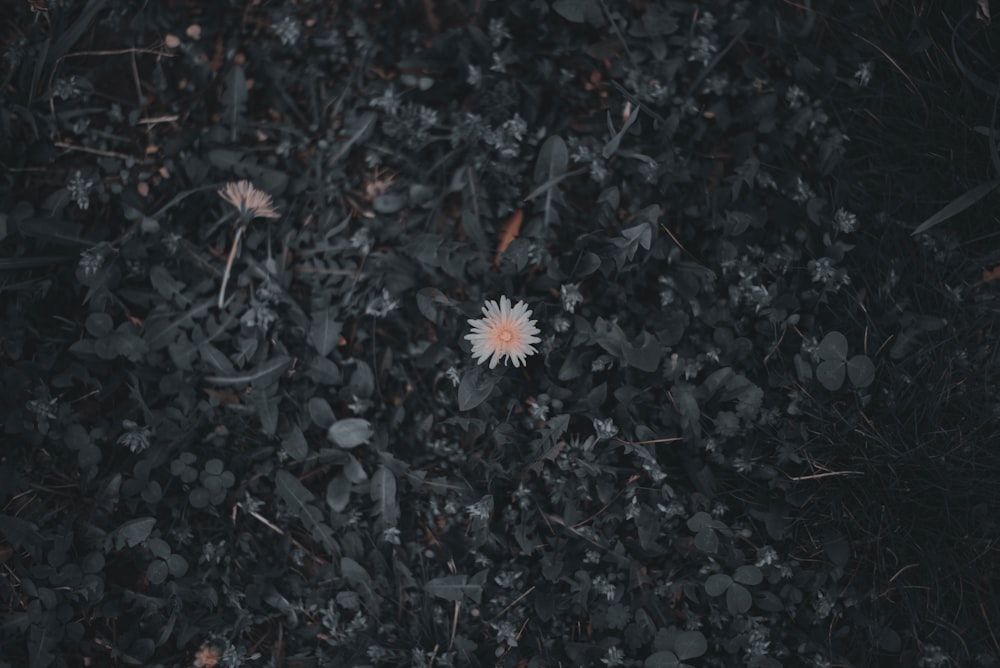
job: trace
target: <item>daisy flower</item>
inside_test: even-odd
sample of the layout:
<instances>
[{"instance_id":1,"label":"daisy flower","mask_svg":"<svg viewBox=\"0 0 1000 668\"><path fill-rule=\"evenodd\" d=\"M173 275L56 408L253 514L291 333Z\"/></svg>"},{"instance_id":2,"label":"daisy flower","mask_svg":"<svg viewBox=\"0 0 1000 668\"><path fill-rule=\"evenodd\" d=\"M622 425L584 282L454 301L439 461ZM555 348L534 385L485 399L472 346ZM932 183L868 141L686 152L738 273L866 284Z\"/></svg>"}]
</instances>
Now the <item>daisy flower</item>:
<instances>
[{"instance_id":1,"label":"daisy flower","mask_svg":"<svg viewBox=\"0 0 1000 668\"><path fill-rule=\"evenodd\" d=\"M541 332L535 325L537 321L529 319L531 312L522 300L512 307L510 299L502 295L499 302L487 300L482 310L485 317L480 319L468 319L469 323L472 327L472 332L464 337L472 343L473 355L479 365L492 355L489 368L493 369L502 358L508 357L516 368L525 363L526 356L538 352L532 344L539 343L540 339L536 335Z\"/></svg>"},{"instance_id":2,"label":"daisy flower","mask_svg":"<svg viewBox=\"0 0 1000 668\"><path fill-rule=\"evenodd\" d=\"M279 213L273 208L271 196L265 192L257 189L247 180L241 180L237 182L228 182L224 188L217 191L220 196L240 211L241 215L249 219L254 217L269 218L280 218Z\"/></svg>"}]
</instances>

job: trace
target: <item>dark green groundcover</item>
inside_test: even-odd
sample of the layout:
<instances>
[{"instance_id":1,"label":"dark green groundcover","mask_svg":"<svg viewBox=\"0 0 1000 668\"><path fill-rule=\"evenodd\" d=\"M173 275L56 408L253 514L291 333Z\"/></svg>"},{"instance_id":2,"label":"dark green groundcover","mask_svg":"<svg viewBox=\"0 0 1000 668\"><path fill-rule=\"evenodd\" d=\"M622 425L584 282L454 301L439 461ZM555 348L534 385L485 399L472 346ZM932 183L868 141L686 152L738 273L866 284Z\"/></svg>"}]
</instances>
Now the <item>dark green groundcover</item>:
<instances>
[{"instance_id":1,"label":"dark green groundcover","mask_svg":"<svg viewBox=\"0 0 1000 668\"><path fill-rule=\"evenodd\" d=\"M690 2L678 0L143 0L8 0L0 29L0 666L416 666L1000 666L1000 425L998 335L997 107L1000 67L988 2ZM490 301L520 307L506 332L527 337L522 357L489 364L496 314L468 336Z\"/></svg>"}]
</instances>

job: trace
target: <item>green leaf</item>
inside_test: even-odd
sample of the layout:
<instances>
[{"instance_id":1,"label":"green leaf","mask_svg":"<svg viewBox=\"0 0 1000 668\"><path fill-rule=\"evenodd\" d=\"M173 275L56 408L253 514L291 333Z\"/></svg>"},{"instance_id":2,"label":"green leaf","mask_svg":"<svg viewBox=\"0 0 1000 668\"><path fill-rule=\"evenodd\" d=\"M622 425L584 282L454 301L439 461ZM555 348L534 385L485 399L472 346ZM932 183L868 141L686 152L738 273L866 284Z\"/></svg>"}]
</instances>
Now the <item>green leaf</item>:
<instances>
[{"instance_id":1,"label":"green leaf","mask_svg":"<svg viewBox=\"0 0 1000 668\"><path fill-rule=\"evenodd\" d=\"M254 407L261 422L261 430L268 436L272 436L276 433L279 414L278 407L279 398L277 383L275 382L267 386L257 383L249 394L249 400Z\"/></svg>"},{"instance_id":2,"label":"green leaf","mask_svg":"<svg viewBox=\"0 0 1000 668\"><path fill-rule=\"evenodd\" d=\"M226 77L226 87L222 99L225 116L225 122L230 126L230 141L236 141L241 118L245 111L248 93L245 74L242 65L234 65Z\"/></svg>"},{"instance_id":3,"label":"green leaf","mask_svg":"<svg viewBox=\"0 0 1000 668\"><path fill-rule=\"evenodd\" d=\"M174 331L183 325L187 324L213 307L217 303L214 297L193 307L190 311L179 317L172 313L166 313L160 312L146 319L143 324L146 343L151 349L155 350L166 346L174 340Z\"/></svg>"},{"instance_id":4,"label":"green leaf","mask_svg":"<svg viewBox=\"0 0 1000 668\"><path fill-rule=\"evenodd\" d=\"M680 662L677 656L672 652L667 650L663 650L650 655L643 664L644 668L679 668Z\"/></svg>"},{"instance_id":5,"label":"green leaf","mask_svg":"<svg viewBox=\"0 0 1000 668\"><path fill-rule=\"evenodd\" d=\"M103 313L91 313L87 318L85 322L85 328L90 335L96 338L101 338L106 336L112 332L114 328L114 322L110 315Z\"/></svg>"},{"instance_id":6,"label":"green leaf","mask_svg":"<svg viewBox=\"0 0 1000 668\"><path fill-rule=\"evenodd\" d=\"M545 200L543 206L543 224L547 229L551 221L558 221L558 215L553 207L553 203L562 202L562 196L557 186L567 175L566 170L568 163L568 151L565 141L558 135L551 135L541 146L534 170L534 182L541 184L524 199L528 201L541 194L545 193Z\"/></svg>"},{"instance_id":7,"label":"green leaf","mask_svg":"<svg viewBox=\"0 0 1000 668\"><path fill-rule=\"evenodd\" d=\"M898 653L902 647L902 639L895 631L890 628L884 628L879 633L876 641L879 648L883 651L891 653Z\"/></svg>"},{"instance_id":8,"label":"green leaf","mask_svg":"<svg viewBox=\"0 0 1000 668\"><path fill-rule=\"evenodd\" d=\"M143 517L127 521L117 528L116 532L115 545L119 550L126 546L133 547L144 542L151 534L156 522L155 518L151 517Z\"/></svg>"},{"instance_id":9,"label":"green leaf","mask_svg":"<svg viewBox=\"0 0 1000 668\"><path fill-rule=\"evenodd\" d=\"M276 470L275 478L276 492L296 513L301 513L315 498L312 492L305 487L293 474L288 471L283 469Z\"/></svg>"},{"instance_id":10,"label":"green leaf","mask_svg":"<svg viewBox=\"0 0 1000 668\"><path fill-rule=\"evenodd\" d=\"M848 344L846 337L838 331L832 331L827 334L819 344L817 351L818 355L822 360L843 362L847 360Z\"/></svg>"},{"instance_id":11,"label":"green leaf","mask_svg":"<svg viewBox=\"0 0 1000 668\"><path fill-rule=\"evenodd\" d=\"M367 590L371 590L372 581L371 577L367 570L356 561L349 557L342 557L340 563L341 574L348 582L361 585Z\"/></svg>"},{"instance_id":12,"label":"green leaf","mask_svg":"<svg viewBox=\"0 0 1000 668\"><path fill-rule=\"evenodd\" d=\"M869 386L873 382L875 374L875 367L871 359L864 355L856 355L847 361L847 374L854 386L858 388L864 388Z\"/></svg>"},{"instance_id":13,"label":"green leaf","mask_svg":"<svg viewBox=\"0 0 1000 668\"><path fill-rule=\"evenodd\" d=\"M750 593L746 588L739 584L733 583L726 593L727 607L730 613L734 615L746 613L752 605L752 597Z\"/></svg>"},{"instance_id":14,"label":"green leaf","mask_svg":"<svg viewBox=\"0 0 1000 668\"><path fill-rule=\"evenodd\" d=\"M342 513L349 503L352 485L350 481L342 472L331 479L326 488L326 504L335 512Z\"/></svg>"},{"instance_id":15,"label":"green leaf","mask_svg":"<svg viewBox=\"0 0 1000 668\"><path fill-rule=\"evenodd\" d=\"M189 566L185 558L178 554L172 554L167 557L166 562L170 574L175 577L181 577L186 574Z\"/></svg>"},{"instance_id":16,"label":"green leaf","mask_svg":"<svg viewBox=\"0 0 1000 668\"><path fill-rule=\"evenodd\" d=\"M43 58L44 63L51 66L68 53L72 47L92 25L98 13L106 3L106 0L89 0L76 19L68 28L64 29Z\"/></svg>"},{"instance_id":17,"label":"green leaf","mask_svg":"<svg viewBox=\"0 0 1000 668\"><path fill-rule=\"evenodd\" d=\"M361 589L361 593L364 597L370 610L376 608L375 597L372 583L372 579L368 571L357 562L349 557L341 557L340 566L342 577L355 586L356 589Z\"/></svg>"},{"instance_id":18,"label":"green leaf","mask_svg":"<svg viewBox=\"0 0 1000 668\"><path fill-rule=\"evenodd\" d=\"M205 487L195 487L189 492L188 497L191 506L197 509L202 509L208 507L211 503L211 493Z\"/></svg>"},{"instance_id":19,"label":"green leaf","mask_svg":"<svg viewBox=\"0 0 1000 668\"><path fill-rule=\"evenodd\" d=\"M595 0L556 0L553 4L553 10L561 16L571 22L576 23L582 23L588 20L592 25L603 25L603 15L599 3Z\"/></svg>"},{"instance_id":20,"label":"green leaf","mask_svg":"<svg viewBox=\"0 0 1000 668\"><path fill-rule=\"evenodd\" d=\"M363 361L359 360L355 360L355 368L349 380L347 389L353 394L361 398L366 398L370 397L374 391L375 381L374 373L369 365Z\"/></svg>"},{"instance_id":21,"label":"green leaf","mask_svg":"<svg viewBox=\"0 0 1000 668\"><path fill-rule=\"evenodd\" d=\"M478 364L465 373L462 378L458 390L458 398L459 410L466 411L473 409L486 400L498 382L497 378L491 374L485 373Z\"/></svg>"},{"instance_id":22,"label":"green leaf","mask_svg":"<svg viewBox=\"0 0 1000 668\"><path fill-rule=\"evenodd\" d=\"M678 659L683 660L695 658L702 656L707 650L707 641L704 635L698 631L679 631L676 636L674 642L674 650Z\"/></svg>"},{"instance_id":23,"label":"green leaf","mask_svg":"<svg viewBox=\"0 0 1000 668\"><path fill-rule=\"evenodd\" d=\"M308 377L323 385L339 385L342 380L342 374L338 366L331 360L325 357L313 356L308 364L307 371Z\"/></svg>"},{"instance_id":24,"label":"green leaf","mask_svg":"<svg viewBox=\"0 0 1000 668\"><path fill-rule=\"evenodd\" d=\"M334 422L327 431L327 438L341 448L350 449L369 441L374 434L374 429L369 421L361 418L348 418Z\"/></svg>"},{"instance_id":25,"label":"green leaf","mask_svg":"<svg viewBox=\"0 0 1000 668\"><path fill-rule=\"evenodd\" d=\"M340 555L339 547L334 533L331 527L324 523L324 516L321 510L314 506L305 506L302 513L300 513L300 519L310 532L314 539L321 543L330 555Z\"/></svg>"},{"instance_id":26,"label":"green leaf","mask_svg":"<svg viewBox=\"0 0 1000 668\"><path fill-rule=\"evenodd\" d=\"M336 420L335 414L326 399L319 397L311 397L307 403L307 410L312 422L322 429L328 429Z\"/></svg>"},{"instance_id":27,"label":"green leaf","mask_svg":"<svg viewBox=\"0 0 1000 668\"><path fill-rule=\"evenodd\" d=\"M348 453L344 453L346 460L343 470L343 474L354 484L360 484L368 480L368 475L357 459Z\"/></svg>"},{"instance_id":28,"label":"green leaf","mask_svg":"<svg viewBox=\"0 0 1000 668\"><path fill-rule=\"evenodd\" d=\"M696 533L694 540L695 546L699 549L707 553L713 554L718 550L719 544L718 537L714 531L706 528Z\"/></svg>"},{"instance_id":29,"label":"green leaf","mask_svg":"<svg viewBox=\"0 0 1000 668\"><path fill-rule=\"evenodd\" d=\"M468 178L462 191L462 206L460 214L462 229L478 250L483 252L487 251L489 244L482 223L482 216L480 206L480 195L477 188L476 176L471 166L464 168Z\"/></svg>"},{"instance_id":30,"label":"green leaf","mask_svg":"<svg viewBox=\"0 0 1000 668\"><path fill-rule=\"evenodd\" d=\"M445 295L441 290L431 287L427 287L419 290L416 295L418 308L425 317L436 324L440 324L440 307L442 306L455 310L457 307L457 303Z\"/></svg>"},{"instance_id":31,"label":"green leaf","mask_svg":"<svg viewBox=\"0 0 1000 668\"><path fill-rule=\"evenodd\" d=\"M739 566L733 576L734 581L747 585L756 585L762 583L763 577L760 568L755 565L750 564Z\"/></svg>"},{"instance_id":32,"label":"green leaf","mask_svg":"<svg viewBox=\"0 0 1000 668\"><path fill-rule=\"evenodd\" d=\"M461 601L465 598L476 600L482 595L482 585L470 583L467 575L451 575L432 579L425 584L424 589L427 593L449 601Z\"/></svg>"},{"instance_id":33,"label":"green leaf","mask_svg":"<svg viewBox=\"0 0 1000 668\"><path fill-rule=\"evenodd\" d=\"M757 592L756 600L756 604L759 609L768 612L782 612L785 608L784 603L780 597L769 591Z\"/></svg>"},{"instance_id":34,"label":"green leaf","mask_svg":"<svg viewBox=\"0 0 1000 668\"><path fill-rule=\"evenodd\" d=\"M147 566L147 576L151 584L160 584L165 581L169 574L169 569L167 563L161 559L155 559Z\"/></svg>"},{"instance_id":35,"label":"green leaf","mask_svg":"<svg viewBox=\"0 0 1000 668\"><path fill-rule=\"evenodd\" d=\"M698 511L687 520L686 524L689 530L696 533L706 529L726 529L727 527L725 523L713 517L709 513L702 511Z\"/></svg>"},{"instance_id":36,"label":"green leaf","mask_svg":"<svg viewBox=\"0 0 1000 668\"><path fill-rule=\"evenodd\" d=\"M375 504L375 510L390 522L394 523L398 510L396 494L397 484L394 474L384 465L379 467L371 477L370 490L370 495Z\"/></svg>"},{"instance_id":37,"label":"green leaf","mask_svg":"<svg viewBox=\"0 0 1000 668\"><path fill-rule=\"evenodd\" d=\"M322 309L313 313L309 336L310 342L322 357L326 357L338 344L342 330L342 324L336 320L331 309Z\"/></svg>"},{"instance_id":38,"label":"green leaf","mask_svg":"<svg viewBox=\"0 0 1000 668\"><path fill-rule=\"evenodd\" d=\"M157 538L150 538L146 543L146 547L153 556L165 559L170 556L171 552L169 545L164 540Z\"/></svg>"},{"instance_id":39,"label":"green leaf","mask_svg":"<svg viewBox=\"0 0 1000 668\"><path fill-rule=\"evenodd\" d=\"M186 306L190 303L190 299L184 294L183 290L186 286L184 283L173 278L169 272L161 265L155 265L150 269L149 274L150 283L163 299L169 301L173 301L182 306Z\"/></svg>"},{"instance_id":40,"label":"green leaf","mask_svg":"<svg viewBox=\"0 0 1000 668\"><path fill-rule=\"evenodd\" d=\"M846 367L845 363L841 361L828 360L822 362L817 366L816 373L816 377L827 390L835 391L841 388L844 383L846 372Z\"/></svg>"},{"instance_id":41,"label":"green leaf","mask_svg":"<svg viewBox=\"0 0 1000 668\"><path fill-rule=\"evenodd\" d=\"M706 593L713 597L721 595L730 588L733 583L732 578L728 575L720 573L716 573L711 575L706 579L705 584Z\"/></svg>"},{"instance_id":42,"label":"green leaf","mask_svg":"<svg viewBox=\"0 0 1000 668\"><path fill-rule=\"evenodd\" d=\"M626 343L623 347L623 352L626 363L635 368L648 372L655 372L659 365L661 358L663 347L652 335L647 332L643 332L642 338L642 342L640 346L633 346Z\"/></svg>"},{"instance_id":43,"label":"green leaf","mask_svg":"<svg viewBox=\"0 0 1000 668\"><path fill-rule=\"evenodd\" d=\"M831 562L836 566L840 568L846 567L851 555L851 549L849 544L842 534L829 528L824 534L823 539L823 545L827 555Z\"/></svg>"},{"instance_id":44,"label":"green leaf","mask_svg":"<svg viewBox=\"0 0 1000 668\"><path fill-rule=\"evenodd\" d=\"M227 375L237 375L237 371L231 360L220 350L206 340L198 344L197 348L202 361L217 371Z\"/></svg>"},{"instance_id":45,"label":"green leaf","mask_svg":"<svg viewBox=\"0 0 1000 668\"><path fill-rule=\"evenodd\" d=\"M565 141L558 135L550 135L542 145L537 158L533 176L536 183L546 183L559 176L565 174L568 164L568 150Z\"/></svg>"},{"instance_id":46,"label":"green leaf","mask_svg":"<svg viewBox=\"0 0 1000 668\"><path fill-rule=\"evenodd\" d=\"M400 192L388 192L377 195L372 202L373 209L378 213L383 214L391 214L399 212L408 202L408 194Z\"/></svg>"},{"instance_id":47,"label":"green leaf","mask_svg":"<svg viewBox=\"0 0 1000 668\"><path fill-rule=\"evenodd\" d=\"M605 145L602 150L602 155L605 159L609 158L618 151L621 141L632 126L639 118L639 109L635 109L629 116L619 131L615 134L610 111L607 112L607 123L609 130L613 136Z\"/></svg>"},{"instance_id":48,"label":"green leaf","mask_svg":"<svg viewBox=\"0 0 1000 668\"><path fill-rule=\"evenodd\" d=\"M282 447L291 457L297 461L303 461L308 455L308 444L302 431L299 427L293 426L285 436L282 441Z\"/></svg>"}]
</instances>

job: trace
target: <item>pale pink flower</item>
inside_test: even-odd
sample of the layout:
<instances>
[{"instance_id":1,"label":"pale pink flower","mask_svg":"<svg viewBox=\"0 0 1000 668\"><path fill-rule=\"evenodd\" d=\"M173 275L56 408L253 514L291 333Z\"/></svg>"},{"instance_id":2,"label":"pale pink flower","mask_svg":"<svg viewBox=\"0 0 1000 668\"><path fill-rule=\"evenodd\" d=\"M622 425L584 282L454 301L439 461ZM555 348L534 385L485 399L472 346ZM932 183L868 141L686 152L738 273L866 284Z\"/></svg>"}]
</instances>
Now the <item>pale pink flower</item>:
<instances>
[{"instance_id":1,"label":"pale pink flower","mask_svg":"<svg viewBox=\"0 0 1000 668\"><path fill-rule=\"evenodd\" d=\"M529 319L531 312L524 302L518 302L516 306L511 307L511 301L503 295L499 302L487 300L483 308L484 318L467 320L473 329L471 333L463 337L471 342L473 355L479 365L492 355L489 368L493 369L502 358L508 357L516 368L525 363L526 356L538 352L532 344L539 343L540 339L536 335L541 332L535 325L537 321Z\"/></svg>"},{"instance_id":2,"label":"pale pink flower","mask_svg":"<svg viewBox=\"0 0 1000 668\"><path fill-rule=\"evenodd\" d=\"M273 208L271 196L265 192L257 189L247 180L241 180L237 182L228 182L224 188L217 191L220 196L239 210L241 215L251 218L255 217L268 218L280 218L279 213Z\"/></svg>"}]
</instances>

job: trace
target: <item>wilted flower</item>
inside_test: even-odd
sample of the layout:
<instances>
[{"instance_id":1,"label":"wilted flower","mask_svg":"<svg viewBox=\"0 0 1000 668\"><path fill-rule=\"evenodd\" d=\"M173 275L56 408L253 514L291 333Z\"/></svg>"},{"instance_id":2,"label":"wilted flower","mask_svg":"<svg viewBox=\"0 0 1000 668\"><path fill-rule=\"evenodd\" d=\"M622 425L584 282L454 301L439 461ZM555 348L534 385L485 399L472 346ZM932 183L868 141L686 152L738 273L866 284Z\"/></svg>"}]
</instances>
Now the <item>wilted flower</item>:
<instances>
[{"instance_id":1,"label":"wilted flower","mask_svg":"<svg viewBox=\"0 0 1000 668\"><path fill-rule=\"evenodd\" d=\"M129 449L134 453L142 452L150 446L151 431L149 427L145 426L140 426L131 420L125 419L122 424L126 431L121 434L117 440L118 445Z\"/></svg>"},{"instance_id":2,"label":"wilted flower","mask_svg":"<svg viewBox=\"0 0 1000 668\"><path fill-rule=\"evenodd\" d=\"M366 307L365 314L377 317L384 317L394 310L399 306L398 300L393 299L390 292L384 287L380 296L376 296Z\"/></svg>"},{"instance_id":3,"label":"wilted flower","mask_svg":"<svg viewBox=\"0 0 1000 668\"><path fill-rule=\"evenodd\" d=\"M577 305L583 302L583 296L579 288L579 283L561 284L560 291L560 295L563 308L567 313L574 313Z\"/></svg>"},{"instance_id":4,"label":"wilted flower","mask_svg":"<svg viewBox=\"0 0 1000 668\"><path fill-rule=\"evenodd\" d=\"M617 434L619 430L617 426L611 418L604 420L593 418L593 426L598 439L608 439L613 437Z\"/></svg>"},{"instance_id":5,"label":"wilted flower","mask_svg":"<svg viewBox=\"0 0 1000 668\"><path fill-rule=\"evenodd\" d=\"M540 339L536 335L541 332L535 325L537 321L529 319L531 312L523 301L512 307L508 297L502 296L499 303L489 300L483 308L484 318L467 320L474 330L464 337L472 343L473 356L480 365L490 356L490 368L493 369L502 358L506 357L513 361L515 368L525 363L525 357L538 351L532 344L539 343Z\"/></svg>"},{"instance_id":6,"label":"wilted flower","mask_svg":"<svg viewBox=\"0 0 1000 668\"><path fill-rule=\"evenodd\" d=\"M853 232L857 226L857 216L854 214L840 207L835 213L833 219L833 225L836 230L845 233Z\"/></svg>"},{"instance_id":7,"label":"wilted flower","mask_svg":"<svg viewBox=\"0 0 1000 668\"><path fill-rule=\"evenodd\" d=\"M295 44L301 36L302 30L301 24L293 17L287 16L280 21L272 26L272 29L279 38L284 46L289 46Z\"/></svg>"},{"instance_id":8,"label":"wilted flower","mask_svg":"<svg viewBox=\"0 0 1000 668\"><path fill-rule=\"evenodd\" d=\"M248 219L255 217L276 219L280 217L278 212L273 207L271 196L263 191L257 189L247 180L241 180L237 182L229 182L223 189L217 190L220 196L240 211L241 215Z\"/></svg>"},{"instance_id":9,"label":"wilted flower","mask_svg":"<svg viewBox=\"0 0 1000 668\"><path fill-rule=\"evenodd\" d=\"M471 519L480 520L489 520L493 511L494 503L492 495L486 495L475 503L466 506L466 511Z\"/></svg>"},{"instance_id":10,"label":"wilted flower","mask_svg":"<svg viewBox=\"0 0 1000 668\"><path fill-rule=\"evenodd\" d=\"M853 76L858 82L860 86L865 87L870 83L873 72L873 63L869 61L861 64Z\"/></svg>"},{"instance_id":11,"label":"wilted flower","mask_svg":"<svg viewBox=\"0 0 1000 668\"><path fill-rule=\"evenodd\" d=\"M82 210L88 209L90 203L89 194L94 185L94 181L83 177L80 170L76 170L66 183L67 190L78 207Z\"/></svg>"}]
</instances>

